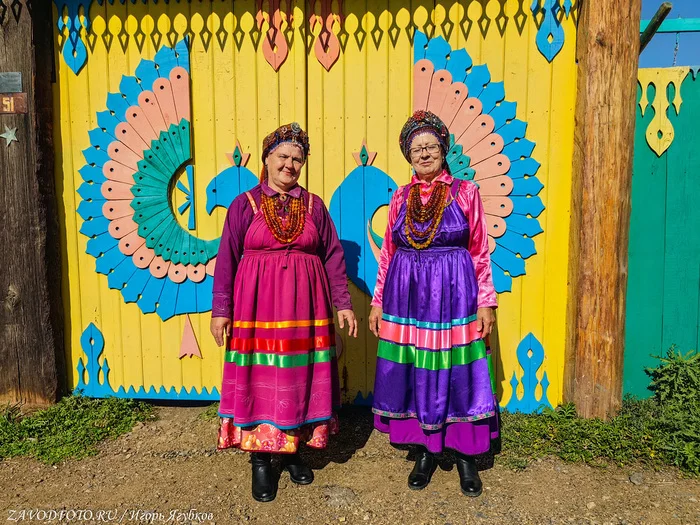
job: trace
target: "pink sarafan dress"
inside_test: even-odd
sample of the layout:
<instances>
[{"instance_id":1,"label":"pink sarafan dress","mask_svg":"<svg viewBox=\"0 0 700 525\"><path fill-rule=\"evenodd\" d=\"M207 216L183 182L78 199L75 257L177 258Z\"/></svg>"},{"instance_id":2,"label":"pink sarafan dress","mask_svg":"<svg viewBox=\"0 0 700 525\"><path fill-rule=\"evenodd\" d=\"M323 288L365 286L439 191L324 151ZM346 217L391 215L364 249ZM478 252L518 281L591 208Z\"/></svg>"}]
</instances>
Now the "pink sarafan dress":
<instances>
[{"instance_id":1,"label":"pink sarafan dress","mask_svg":"<svg viewBox=\"0 0 700 525\"><path fill-rule=\"evenodd\" d=\"M272 234L260 209L261 191L273 197L277 194L264 183L234 200L230 208L219 252L215 274L213 315L233 318L233 329L225 356L219 414L221 418L218 448L236 447L249 452L295 453L302 442L312 448L325 448L330 434L337 432L338 426L334 411L340 404L339 382L332 306L342 309L351 308L342 249L329 215L321 199L298 187L290 192L290 198L301 198L307 213L302 234L289 244L280 243Z\"/></svg>"}]
</instances>

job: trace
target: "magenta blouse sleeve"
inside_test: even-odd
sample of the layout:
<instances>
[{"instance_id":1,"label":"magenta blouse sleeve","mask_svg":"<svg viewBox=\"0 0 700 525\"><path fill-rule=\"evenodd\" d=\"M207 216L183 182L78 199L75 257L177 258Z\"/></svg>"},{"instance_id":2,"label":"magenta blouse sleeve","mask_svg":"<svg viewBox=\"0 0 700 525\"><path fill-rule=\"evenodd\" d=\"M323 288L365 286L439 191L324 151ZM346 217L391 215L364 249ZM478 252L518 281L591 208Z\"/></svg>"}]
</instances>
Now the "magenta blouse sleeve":
<instances>
[{"instance_id":1,"label":"magenta blouse sleeve","mask_svg":"<svg viewBox=\"0 0 700 525\"><path fill-rule=\"evenodd\" d=\"M497 298L493 283L488 236L488 228L481 198L477 186L471 182L462 182L456 198L457 202L468 220L470 231L468 250L472 257L479 289L477 303L477 307L497 307Z\"/></svg>"},{"instance_id":2,"label":"magenta blouse sleeve","mask_svg":"<svg viewBox=\"0 0 700 525\"><path fill-rule=\"evenodd\" d=\"M388 221L378 263L378 273L371 306L382 307L383 303L383 291L389 264L395 253L397 248L392 239L392 230L396 222L403 200L404 187L396 190L390 202L388 216Z\"/></svg>"},{"instance_id":3,"label":"magenta blouse sleeve","mask_svg":"<svg viewBox=\"0 0 700 525\"><path fill-rule=\"evenodd\" d=\"M334 306L339 310L353 309L348 288L344 252L328 210L320 197L314 195L312 218L319 231L322 246L320 255L323 262L329 280L331 291L331 296Z\"/></svg>"},{"instance_id":4,"label":"magenta blouse sleeve","mask_svg":"<svg viewBox=\"0 0 700 525\"><path fill-rule=\"evenodd\" d=\"M246 195L242 194L234 199L227 212L219 247L214 274L212 310L212 317L233 318L233 287L236 273L243 251L243 245L246 232L252 220L253 212Z\"/></svg>"}]
</instances>

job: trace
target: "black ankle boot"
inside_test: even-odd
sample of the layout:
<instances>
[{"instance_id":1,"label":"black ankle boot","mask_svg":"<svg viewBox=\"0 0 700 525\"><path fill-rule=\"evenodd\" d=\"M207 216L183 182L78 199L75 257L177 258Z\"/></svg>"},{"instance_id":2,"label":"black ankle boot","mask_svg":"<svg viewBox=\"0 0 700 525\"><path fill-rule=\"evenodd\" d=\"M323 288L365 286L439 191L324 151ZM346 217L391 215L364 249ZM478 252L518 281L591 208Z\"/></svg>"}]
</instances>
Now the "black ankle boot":
<instances>
[{"instance_id":1,"label":"black ankle boot","mask_svg":"<svg viewBox=\"0 0 700 525\"><path fill-rule=\"evenodd\" d=\"M251 453L252 475L252 495L255 500L261 502L268 502L274 500L276 496L276 485L271 460L271 455L268 453Z\"/></svg>"},{"instance_id":2,"label":"black ankle boot","mask_svg":"<svg viewBox=\"0 0 700 525\"><path fill-rule=\"evenodd\" d=\"M312 483L314 479L313 471L303 462L298 454L292 454L294 455L285 456L284 461L284 466L289 473L291 481L299 485L307 485Z\"/></svg>"},{"instance_id":3,"label":"black ankle boot","mask_svg":"<svg viewBox=\"0 0 700 525\"><path fill-rule=\"evenodd\" d=\"M482 492L482 484L474 458L469 456L457 455L456 458L457 469L460 477L460 487L463 494L470 497L478 497Z\"/></svg>"},{"instance_id":4,"label":"black ankle boot","mask_svg":"<svg viewBox=\"0 0 700 525\"><path fill-rule=\"evenodd\" d=\"M429 483L436 466L436 460L434 455L425 449L421 449L417 453L414 467L408 478L408 485L411 490L423 490Z\"/></svg>"}]
</instances>

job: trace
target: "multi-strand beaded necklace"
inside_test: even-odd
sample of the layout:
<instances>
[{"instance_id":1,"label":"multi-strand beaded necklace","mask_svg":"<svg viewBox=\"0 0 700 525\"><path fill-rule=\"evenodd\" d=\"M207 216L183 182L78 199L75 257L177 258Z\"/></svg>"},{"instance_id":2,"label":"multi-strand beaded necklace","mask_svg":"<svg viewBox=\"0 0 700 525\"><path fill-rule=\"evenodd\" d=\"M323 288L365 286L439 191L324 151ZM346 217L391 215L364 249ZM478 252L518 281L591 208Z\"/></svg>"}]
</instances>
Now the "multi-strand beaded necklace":
<instances>
[{"instance_id":1,"label":"multi-strand beaded necklace","mask_svg":"<svg viewBox=\"0 0 700 525\"><path fill-rule=\"evenodd\" d=\"M421 184L414 184L410 189L407 201L407 209L404 227L404 232L409 243L413 248L419 250L429 248L436 234L444 212L450 187L446 184L441 182L435 182L427 202L423 204L421 197Z\"/></svg>"},{"instance_id":2,"label":"multi-strand beaded necklace","mask_svg":"<svg viewBox=\"0 0 700 525\"><path fill-rule=\"evenodd\" d=\"M269 230L277 241L283 244L289 244L298 238L304 230L306 216L304 204L301 198L293 198L286 195L277 195L273 197L268 196L263 192L261 196L261 208L264 218Z\"/></svg>"}]
</instances>

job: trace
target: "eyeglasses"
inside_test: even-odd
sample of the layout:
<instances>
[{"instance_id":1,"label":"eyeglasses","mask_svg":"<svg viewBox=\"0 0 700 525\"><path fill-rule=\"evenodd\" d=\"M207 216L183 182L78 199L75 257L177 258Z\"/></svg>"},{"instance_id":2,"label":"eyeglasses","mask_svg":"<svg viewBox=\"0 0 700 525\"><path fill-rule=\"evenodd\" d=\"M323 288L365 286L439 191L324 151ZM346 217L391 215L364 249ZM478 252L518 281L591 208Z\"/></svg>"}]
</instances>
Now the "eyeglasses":
<instances>
[{"instance_id":1,"label":"eyeglasses","mask_svg":"<svg viewBox=\"0 0 700 525\"><path fill-rule=\"evenodd\" d=\"M439 144L433 143L435 144L431 144L421 147L417 147L409 149L410 157L413 159L417 159L421 157L424 150L428 152L432 156L434 156L440 152L441 148Z\"/></svg>"}]
</instances>

